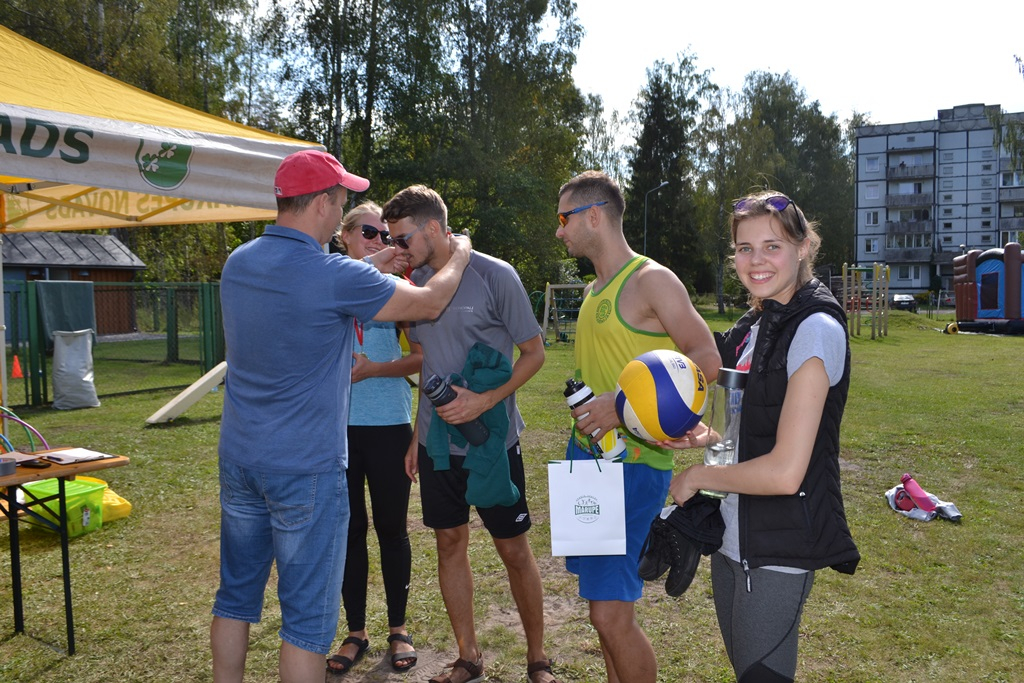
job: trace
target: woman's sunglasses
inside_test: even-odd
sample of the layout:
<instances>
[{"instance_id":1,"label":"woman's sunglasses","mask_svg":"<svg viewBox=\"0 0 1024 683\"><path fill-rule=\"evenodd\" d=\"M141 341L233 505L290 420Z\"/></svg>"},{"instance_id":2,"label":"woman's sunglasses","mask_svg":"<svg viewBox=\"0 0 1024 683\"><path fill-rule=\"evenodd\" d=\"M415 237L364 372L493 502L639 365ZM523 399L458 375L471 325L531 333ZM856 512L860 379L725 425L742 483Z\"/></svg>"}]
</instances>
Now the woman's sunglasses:
<instances>
[{"instance_id":1,"label":"woman's sunglasses","mask_svg":"<svg viewBox=\"0 0 1024 683\"><path fill-rule=\"evenodd\" d=\"M370 225L361 225L361 231L362 237L367 240L372 240L380 236L382 243L386 245L391 245L392 242L389 231L380 229Z\"/></svg>"},{"instance_id":2,"label":"woman's sunglasses","mask_svg":"<svg viewBox=\"0 0 1024 683\"><path fill-rule=\"evenodd\" d=\"M744 211L760 204L764 204L769 206L778 212L781 213L792 204L795 202L783 194L769 196L766 198L745 198L738 201L734 204L734 211Z\"/></svg>"},{"instance_id":3,"label":"woman's sunglasses","mask_svg":"<svg viewBox=\"0 0 1024 683\"><path fill-rule=\"evenodd\" d=\"M792 205L796 208L795 202L785 195L778 194L767 197L757 198L745 198L738 201L734 204L734 212L745 211L759 205L765 205L770 207L780 214ZM806 225L801 212L797 210L796 213L798 220L798 230L802 233L806 232Z\"/></svg>"}]
</instances>

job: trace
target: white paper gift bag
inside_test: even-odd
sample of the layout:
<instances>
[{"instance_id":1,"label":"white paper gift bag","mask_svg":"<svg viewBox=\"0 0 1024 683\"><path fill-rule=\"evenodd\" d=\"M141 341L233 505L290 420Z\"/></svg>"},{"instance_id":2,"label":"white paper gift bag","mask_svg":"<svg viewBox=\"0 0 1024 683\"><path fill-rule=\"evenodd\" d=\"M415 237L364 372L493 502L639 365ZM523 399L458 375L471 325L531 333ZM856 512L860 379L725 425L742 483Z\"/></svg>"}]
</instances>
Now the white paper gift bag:
<instances>
[{"instance_id":1,"label":"white paper gift bag","mask_svg":"<svg viewBox=\"0 0 1024 683\"><path fill-rule=\"evenodd\" d=\"M548 462L548 470L552 556L581 555L622 555L626 553L623 463L595 459L570 461L566 460Z\"/></svg>"}]
</instances>

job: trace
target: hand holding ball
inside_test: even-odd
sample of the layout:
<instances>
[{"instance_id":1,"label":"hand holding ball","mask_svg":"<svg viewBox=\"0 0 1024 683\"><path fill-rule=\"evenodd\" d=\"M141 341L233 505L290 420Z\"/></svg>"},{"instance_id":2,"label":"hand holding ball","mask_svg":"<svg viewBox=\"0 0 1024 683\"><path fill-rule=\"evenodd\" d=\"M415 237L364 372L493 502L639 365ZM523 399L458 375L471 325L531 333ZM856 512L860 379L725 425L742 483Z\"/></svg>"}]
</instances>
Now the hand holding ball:
<instances>
[{"instance_id":1,"label":"hand holding ball","mask_svg":"<svg viewBox=\"0 0 1024 683\"><path fill-rule=\"evenodd\" d=\"M705 411L707 395L707 383L700 369L686 356L678 352L666 350L657 350L644 353L628 363L619 376L615 398L616 412L625 429L640 439L653 442L679 439L697 425Z\"/></svg>"}]
</instances>

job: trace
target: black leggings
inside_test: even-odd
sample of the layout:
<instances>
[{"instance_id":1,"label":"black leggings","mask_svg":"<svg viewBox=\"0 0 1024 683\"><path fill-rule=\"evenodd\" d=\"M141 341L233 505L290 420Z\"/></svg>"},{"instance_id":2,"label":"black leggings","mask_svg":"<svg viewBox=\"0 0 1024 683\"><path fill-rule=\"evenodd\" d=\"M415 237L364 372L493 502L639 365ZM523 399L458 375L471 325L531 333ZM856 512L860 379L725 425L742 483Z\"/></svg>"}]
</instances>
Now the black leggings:
<instances>
[{"instance_id":1,"label":"black leggings","mask_svg":"<svg viewBox=\"0 0 1024 683\"><path fill-rule=\"evenodd\" d=\"M387 604L389 628L405 625L408 593L411 576L411 548L406 524L411 482L404 470L404 457L412 437L411 425L404 424L383 426L349 426L348 431L349 459L347 474L351 512L342 596L349 632L365 630L369 563L367 541L369 522L365 497L366 483L369 487L373 522L380 548L381 568Z\"/></svg>"},{"instance_id":2,"label":"black leggings","mask_svg":"<svg viewBox=\"0 0 1024 683\"><path fill-rule=\"evenodd\" d=\"M750 569L749 592L747 578L740 564L719 553L714 553L711 558L713 593L718 621L729 658L739 683L780 683L793 681L797 664L798 630L804 604L813 586L814 572L793 574L764 569Z\"/></svg>"}]
</instances>

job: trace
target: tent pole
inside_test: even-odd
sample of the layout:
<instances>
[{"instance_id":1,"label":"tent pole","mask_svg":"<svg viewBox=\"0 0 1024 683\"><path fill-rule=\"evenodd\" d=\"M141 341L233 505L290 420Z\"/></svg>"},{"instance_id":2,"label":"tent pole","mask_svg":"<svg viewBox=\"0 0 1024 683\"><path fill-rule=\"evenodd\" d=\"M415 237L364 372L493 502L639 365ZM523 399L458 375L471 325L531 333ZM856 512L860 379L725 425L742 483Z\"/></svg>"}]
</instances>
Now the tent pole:
<instances>
[{"instance_id":1,"label":"tent pole","mask_svg":"<svg viewBox=\"0 0 1024 683\"><path fill-rule=\"evenodd\" d=\"M0 405L7 408L8 398L7 371L7 357L6 353L7 335L4 289L2 285L3 281L3 235L0 233L0 332L2 332L2 344L0 344L0 368L2 368L2 375L0 375ZM0 420L2 423L2 432L5 437L8 435L8 420Z\"/></svg>"}]
</instances>

